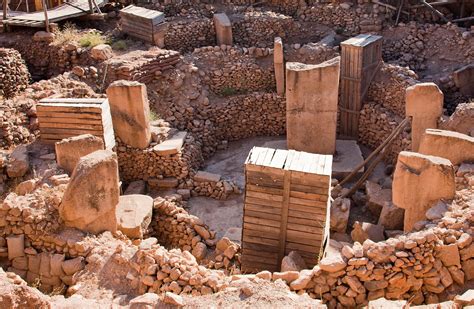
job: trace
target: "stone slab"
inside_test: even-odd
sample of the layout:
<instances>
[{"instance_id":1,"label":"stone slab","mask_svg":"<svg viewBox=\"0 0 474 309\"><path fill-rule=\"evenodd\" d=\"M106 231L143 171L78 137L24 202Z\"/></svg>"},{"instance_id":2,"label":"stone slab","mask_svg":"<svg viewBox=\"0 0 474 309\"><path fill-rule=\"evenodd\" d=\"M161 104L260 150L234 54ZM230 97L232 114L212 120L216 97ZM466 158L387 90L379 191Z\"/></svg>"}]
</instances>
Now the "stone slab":
<instances>
[{"instance_id":1,"label":"stone slab","mask_svg":"<svg viewBox=\"0 0 474 309\"><path fill-rule=\"evenodd\" d=\"M359 146L356 141L352 140L336 140L336 153L333 160L332 169L332 177L341 180L351 173L355 169L357 165L361 164L364 160L361 150ZM364 172L364 166L357 173L356 177Z\"/></svg>"},{"instance_id":2,"label":"stone slab","mask_svg":"<svg viewBox=\"0 0 474 309\"><path fill-rule=\"evenodd\" d=\"M153 147L153 149L157 154L165 156L166 155L171 155L180 152L186 138L187 134L188 133L184 131L180 131L161 143Z\"/></svg>"}]
</instances>

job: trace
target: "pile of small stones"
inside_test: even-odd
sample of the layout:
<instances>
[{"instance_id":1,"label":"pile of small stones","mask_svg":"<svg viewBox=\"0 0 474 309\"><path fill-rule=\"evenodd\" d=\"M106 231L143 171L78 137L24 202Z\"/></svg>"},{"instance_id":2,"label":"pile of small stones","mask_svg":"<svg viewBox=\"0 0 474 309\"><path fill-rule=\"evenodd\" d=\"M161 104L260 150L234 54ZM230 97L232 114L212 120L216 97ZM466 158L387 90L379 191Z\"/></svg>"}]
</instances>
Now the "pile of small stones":
<instances>
[{"instance_id":1,"label":"pile of small stones","mask_svg":"<svg viewBox=\"0 0 474 309\"><path fill-rule=\"evenodd\" d=\"M19 52L13 49L0 48L0 97L7 98L12 98L20 92L26 89L29 83L30 79L30 75L26 66L26 65Z\"/></svg>"}]
</instances>

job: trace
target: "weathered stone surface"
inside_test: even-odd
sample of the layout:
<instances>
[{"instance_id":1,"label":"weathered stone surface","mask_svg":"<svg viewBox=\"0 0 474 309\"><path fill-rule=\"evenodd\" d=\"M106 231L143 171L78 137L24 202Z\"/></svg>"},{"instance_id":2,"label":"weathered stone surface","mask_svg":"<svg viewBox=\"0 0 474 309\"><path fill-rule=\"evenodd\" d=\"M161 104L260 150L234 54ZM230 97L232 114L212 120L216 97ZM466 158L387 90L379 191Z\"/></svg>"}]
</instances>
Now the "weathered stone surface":
<instances>
[{"instance_id":1,"label":"weathered stone surface","mask_svg":"<svg viewBox=\"0 0 474 309\"><path fill-rule=\"evenodd\" d=\"M470 103L466 103L458 104L454 113L445 121L439 125L439 129L454 131L471 136L474 136L474 102Z\"/></svg>"},{"instance_id":2,"label":"weathered stone surface","mask_svg":"<svg viewBox=\"0 0 474 309\"><path fill-rule=\"evenodd\" d=\"M407 304L407 301L403 300L388 300L384 298L380 298L369 302L368 306L366 307L369 309L385 309L389 308L394 309L400 308L401 309L406 308Z\"/></svg>"},{"instance_id":3,"label":"weathered stone surface","mask_svg":"<svg viewBox=\"0 0 474 309\"><path fill-rule=\"evenodd\" d=\"M419 152L423 154L441 157L450 160L453 165L459 165L460 163L474 160L474 137L469 136L461 133L450 131L434 129L427 129L422 137L419 149Z\"/></svg>"},{"instance_id":4,"label":"weathered stone surface","mask_svg":"<svg viewBox=\"0 0 474 309\"><path fill-rule=\"evenodd\" d=\"M458 247L456 244L451 244L447 245L443 245L438 247L438 257L445 266L447 267L455 265L459 266L460 264L460 257Z\"/></svg>"},{"instance_id":5,"label":"weathered stone surface","mask_svg":"<svg viewBox=\"0 0 474 309\"><path fill-rule=\"evenodd\" d=\"M340 58L337 57L317 65L306 65L301 63L289 62L286 65L286 89L287 111L287 141L288 149L323 154L334 154L336 146L337 108L338 100L339 78L339 72Z\"/></svg>"},{"instance_id":6,"label":"weathered stone surface","mask_svg":"<svg viewBox=\"0 0 474 309\"><path fill-rule=\"evenodd\" d=\"M59 209L60 215L66 226L77 228L81 230L93 233L99 233L105 231L110 231L115 232L117 228L116 214L116 207L119 201L119 181L117 157L116 154L108 150L100 150L84 156L80 159L73 172L71 178Z\"/></svg>"},{"instance_id":7,"label":"weathered stone surface","mask_svg":"<svg viewBox=\"0 0 474 309\"><path fill-rule=\"evenodd\" d=\"M351 235L352 239L362 244L365 240L369 239L375 242L381 241L385 240L384 233L384 227L380 225L370 224L372 223L365 222L359 223L361 222L356 221L353 226L353 231L352 229Z\"/></svg>"},{"instance_id":8,"label":"weathered stone surface","mask_svg":"<svg viewBox=\"0 0 474 309\"><path fill-rule=\"evenodd\" d=\"M12 235L7 237L6 240L7 240L8 256L9 260L13 260L15 258L24 256L24 234L19 234L21 235Z\"/></svg>"},{"instance_id":9,"label":"weathered stone surface","mask_svg":"<svg viewBox=\"0 0 474 309\"><path fill-rule=\"evenodd\" d=\"M407 232L412 230L415 223L425 219L425 213L437 200L444 199L448 200L454 197L455 191L454 170L450 161L446 159L438 157L403 151L399 155L396 167L392 189L392 198L395 205L401 208L405 209L404 220L404 231Z\"/></svg>"},{"instance_id":10,"label":"weathered stone surface","mask_svg":"<svg viewBox=\"0 0 474 309\"><path fill-rule=\"evenodd\" d=\"M441 219L448 210L447 205L442 201L438 201L434 206L430 208L426 211L425 215L428 220L434 220Z\"/></svg>"},{"instance_id":11,"label":"weathered stone surface","mask_svg":"<svg viewBox=\"0 0 474 309\"><path fill-rule=\"evenodd\" d=\"M58 166L62 168L69 173L71 174L80 158L95 151L104 149L104 143L102 139L93 135L89 134L84 134L64 139L56 143L55 146L56 158Z\"/></svg>"},{"instance_id":12,"label":"weathered stone surface","mask_svg":"<svg viewBox=\"0 0 474 309\"><path fill-rule=\"evenodd\" d=\"M404 222L404 209L400 208L396 206L391 202L386 202L381 211L378 221L378 225L382 226L387 230L403 230Z\"/></svg>"},{"instance_id":13,"label":"weathered stone surface","mask_svg":"<svg viewBox=\"0 0 474 309\"><path fill-rule=\"evenodd\" d=\"M62 264L62 269L66 275L74 275L77 271L81 270L85 267L84 258L82 257L78 257L73 259L63 261Z\"/></svg>"},{"instance_id":14,"label":"weathered stone surface","mask_svg":"<svg viewBox=\"0 0 474 309\"><path fill-rule=\"evenodd\" d=\"M372 214L376 216L380 216L382 209L386 203L391 203L392 199L392 193L390 189L384 189L378 184L374 182L368 181L366 183L367 205Z\"/></svg>"},{"instance_id":15,"label":"weathered stone surface","mask_svg":"<svg viewBox=\"0 0 474 309\"><path fill-rule=\"evenodd\" d=\"M469 64L459 69L454 72L454 82L456 86L457 87L458 87L461 93L467 96L474 96L474 64Z\"/></svg>"},{"instance_id":16,"label":"weathered stone surface","mask_svg":"<svg viewBox=\"0 0 474 309\"><path fill-rule=\"evenodd\" d=\"M421 138L426 129L431 128L436 129L438 120L442 114L443 102L444 97L443 94L436 84L431 82L429 83L421 83L411 86L406 89L406 115L412 117L412 151L418 151Z\"/></svg>"},{"instance_id":17,"label":"weathered stone surface","mask_svg":"<svg viewBox=\"0 0 474 309\"><path fill-rule=\"evenodd\" d=\"M24 145L18 145L13 151L10 155L8 162L6 167L7 175L11 178L21 177L25 175L29 168L29 160L27 147Z\"/></svg>"},{"instance_id":18,"label":"weathered stone surface","mask_svg":"<svg viewBox=\"0 0 474 309\"><path fill-rule=\"evenodd\" d=\"M274 42L274 50L273 55L276 84L277 93L280 95L283 95L285 91L285 75L284 58L284 54L282 40L280 37L275 37Z\"/></svg>"},{"instance_id":19,"label":"weathered stone surface","mask_svg":"<svg viewBox=\"0 0 474 309\"><path fill-rule=\"evenodd\" d=\"M127 195L120 196L118 205L116 209L116 213L118 228L121 231L127 236L131 238L143 238L143 237L147 230L152 218L153 200L150 196L135 194Z\"/></svg>"},{"instance_id":20,"label":"weathered stone surface","mask_svg":"<svg viewBox=\"0 0 474 309\"><path fill-rule=\"evenodd\" d=\"M130 183L124 193L124 195L135 194L145 194L146 192L146 182L142 180L137 180Z\"/></svg>"},{"instance_id":21,"label":"weathered stone surface","mask_svg":"<svg viewBox=\"0 0 474 309\"><path fill-rule=\"evenodd\" d=\"M291 282L290 287L291 289L296 291L299 290L305 289L310 282L311 280L313 271L310 269L305 269L301 271L300 270L298 278Z\"/></svg>"},{"instance_id":22,"label":"weathered stone surface","mask_svg":"<svg viewBox=\"0 0 474 309\"><path fill-rule=\"evenodd\" d=\"M186 138L187 134L187 132L183 131L181 131L168 138L168 139L153 147L153 149L157 154L162 155L170 155L178 153L181 150Z\"/></svg>"},{"instance_id":23,"label":"weathered stone surface","mask_svg":"<svg viewBox=\"0 0 474 309\"><path fill-rule=\"evenodd\" d=\"M217 14L213 14L213 20L215 28L216 34L217 43L219 46L222 45L228 45L232 46L233 44L232 26L231 22L228 17L225 13L221 13Z\"/></svg>"},{"instance_id":24,"label":"weathered stone surface","mask_svg":"<svg viewBox=\"0 0 474 309\"><path fill-rule=\"evenodd\" d=\"M129 308L132 309L151 309L156 308L156 307L160 301L159 296L155 293L146 293L144 294L136 297L132 299L129 303Z\"/></svg>"},{"instance_id":25,"label":"weathered stone surface","mask_svg":"<svg viewBox=\"0 0 474 309\"><path fill-rule=\"evenodd\" d=\"M465 275L465 280L468 281L474 279L474 259L468 259L470 260L463 261L462 264L462 270L464 271Z\"/></svg>"},{"instance_id":26,"label":"weathered stone surface","mask_svg":"<svg viewBox=\"0 0 474 309\"><path fill-rule=\"evenodd\" d=\"M115 134L119 137L122 142L133 147L143 149L149 146L151 139L151 133L149 119L150 111L147 93L145 84L134 81L128 81L120 80L112 83L107 89L107 94L109 101Z\"/></svg>"},{"instance_id":27,"label":"weathered stone surface","mask_svg":"<svg viewBox=\"0 0 474 309\"><path fill-rule=\"evenodd\" d=\"M203 171L198 171L194 177L194 181L199 182L209 182L213 183L217 182L221 179L221 175Z\"/></svg>"},{"instance_id":28,"label":"weathered stone surface","mask_svg":"<svg viewBox=\"0 0 474 309\"><path fill-rule=\"evenodd\" d=\"M291 251L288 255L283 258L281 264L281 272L290 271L300 271L307 268L307 266L305 262L301 256L295 251Z\"/></svg>"},{"instance_id":29,"label":"weathered stone surface","mask_svg":"<svg viewBox=\"0 0 474 309\"><path fill-rule=\"evenodd\" d=\"M325 257L320 261L319 266L321 270L326 271L331 273L333 272L337 272L344 269L345 268L347 264L344 260L341 255L336 254L332 254Z\"/></svg>"},{"instance_id":30,"label":"weathered stone surface","mask_svg":"<svg viewBox=\"0 0 474 309\"><path fill-rule=\"evenodd\" d=\"M345 233L347 228L347 223L348 223L351 205L351 200L346 198L344 199L337 198L331 203L330 226L331 230L336 232Z\"/></svg>"},{"instance_id":31,"label":"weathered stone surface","mask_svg":"<svg viewBox=\"0 0 474 309\"><path fill-rule=\"evenodd\" d=\"M51 32L41 31L36 31L33 37L33 41L38 42L49 42L47 43L53 42L55 38L55 34Z\"/></svg>"},{"instance_id":32,"label":"weathered stone surface","mask_svg":"<svg viewBox=\"0 0 474 309\"><path fill-rule=\"evenodd\" d=\"M91 58L101 61L106 60L114 56L113 50L112 49L110 45L104 44L99 44L91 49Z\"/></svg>"}]
</instances>

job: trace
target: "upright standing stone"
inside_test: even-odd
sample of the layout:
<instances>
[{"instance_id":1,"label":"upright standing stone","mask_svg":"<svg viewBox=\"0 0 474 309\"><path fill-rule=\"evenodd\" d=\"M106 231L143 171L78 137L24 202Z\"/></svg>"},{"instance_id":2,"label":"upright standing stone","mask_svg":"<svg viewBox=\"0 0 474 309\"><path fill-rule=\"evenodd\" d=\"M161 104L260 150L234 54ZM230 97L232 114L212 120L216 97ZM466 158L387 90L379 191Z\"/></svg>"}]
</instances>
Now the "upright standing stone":
<instances>
[{"instance_id":1,"label":"upright standing stone","mask_svg":"<svg viewBox=\"0 0 474 309\"><path fill-rule=\"evenodd\" d=\"M274 39L274 67L276 83L277 94L282 95L284 94L285 90L285 82L284 61L284 57L282 40L279 36Z\"/></svg>"},{"instance_id":2,"label":"upright standing stone","mask_svg":"<svg viewBox=\"0 0 474 309\"><path fill-rule=\"evenodd\" d=\"M115 134L126 144L133 147L142 149L147 148L151 140L151 132L149 122L149 117L150 109L145 85L135 81L127 81L121 80L111 84L107 90Z\"/></svg>"},{"instance_id":3,"label":"upright standing stone","mask_svg":"<svg viewBox=\"0 0 474 309\"><path fill-rule=\"evenodd\" d=\"M421 138L426 129L431 128L437 129L437 121L442 114L443 104L443 94L436 84L431 82L429 83L422 83L411 86L406 89L406 115L412 117L412 151L418 151Z\"/></svg>"},{"instance_id":4,"label":"upright standing stone","mask_svg":"<svg viewBox=\"0 0 474 309\"><path fill-rule=\"evenodd\" d=\"M228 17L225 13L217 13L219 14L214 14L213 18L216 34L217 44L220 45L233 45L232 26L230 21Z\"/></svg>"},{"instance_id":5,"label":"upright standing stone","mask_svg":"<svg viewBox=\"0 0 474 309\"><path fill-rule=\"evenodd\" d=\"M59 209L59 213L66 226L75 228L92 233L99 233L105 231L110 231L114 232L117 230L116 209L119 202L119 180L117 156L114 152L107 150L99 150L85 156L80 159L73 172Z\"/></svg>"},{"instance_id":6,"label":"upright standing stone","mask_svg":"<svg viewBox=\"0 0 474 309\"><path fill-rule=\"evenodd\" d=\"M287 139L288 149L293 149L299 151L322 154L334 154L336 145L337 109L338 102L339 72L340 56L317 65L308 65L289 61L286 65L286 91L287 113Z\"/></svg>"},{"instance_id":7,"label":"upright standing stone","mask_svg":"<svg viewBox=\"0 0 474 309\"><path fill-rule=\"evenodd\" d=\"M401 208L405 209L404 220L404 231L408 232L412 230L415 223L426 219L425 214L427 210L433 206L435 202L441 199L448 200L454 198L455 192L455 176L453 167L450 161L444 158L405 151L403 151L399 154L394 176L392 187L392 198L395 205Z\"/></svg>"}]
</instances>

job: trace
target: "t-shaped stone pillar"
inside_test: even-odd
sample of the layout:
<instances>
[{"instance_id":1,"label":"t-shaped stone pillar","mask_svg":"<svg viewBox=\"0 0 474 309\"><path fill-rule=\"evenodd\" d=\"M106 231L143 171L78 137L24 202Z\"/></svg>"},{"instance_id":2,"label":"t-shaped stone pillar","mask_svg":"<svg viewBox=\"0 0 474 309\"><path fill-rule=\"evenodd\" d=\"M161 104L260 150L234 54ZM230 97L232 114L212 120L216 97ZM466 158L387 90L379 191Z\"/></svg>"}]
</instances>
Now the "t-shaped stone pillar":
<instances>
[{"instance_id":1,"label":"t-shaped stone pillar","mask_svg":"<svg viewBox=\"0 0 474 309\"><path fill-rule=\"evenodd\" d=\"M339 74L340 56L317 65L310 65L293 62L286 63L286 92L287 114L287 144L289 149L321 154L334 154L336 145L337 109L338 102Z\"/></svg>"},{"instance_id":2,"label":"t-shaped stone pillar","mask_svg":"<svg viewBox=\"0 0 474 309\"><path fill-rule=\"evenodd\" d=\"M406 115L412 117L412 130L411 132L412 142L411 151L418 151L421 138L426 129L430 128L435 129L437 128L437 121L442 114L443 106L443 94L436 84L429 82L431 83L422 83L411 86L406 89Z\"/></svg>"},{"instance_id":3,"label":"t-shaped stone pillar","mask_svg":"<svg viewBox=\"0 0 474 309\"><path fill-rule=\"evenodd\" d=\"M127 81L121 80L112 83L107 90L107 94L109 101L115 134L120 138L122 142L132 147L143 149L147 147L151 140L151 132L149 122L149 116L150 112L146 89L144 84L134 81Z\"/></svg>"},{"instance_id":4,"label":"t-shaped stone pillar","mask_svg":"<svg viewBox=\"0 0 474 309\"><path fill-rule=\"evenodd\" d=\"M228 17L225 13L220 13L218 14L214 14L213 18L216 34L217 44L220 45L233 45L232 26L230 21Z\"/></svg>"},{"instance_id":5,"label":"t-shaped stone pillar","mask_svg":"<svg viewBox=\"0 0 474 309\"><path fill-rule=\"evenodd\" d=\"M274 67L276 83L277 94L282 95L283 95L285 91L284 60L284 56L283 49L282 40L279 36L274 39Z\"/></svg>"},{"instance_id":6,"label":"t-shaped stone pillar","mask_svg":"<svg viewBox=\"0 0 474 309\"><path fill-rule=\"evenodd\" d=\"M426 219L425 212L433 206L435 202L441 199L448 200L454 198L455 192L455 176L453 167L450 161L444 158L420 154L413 152L403 151L399 154L394 175L392 187L392 199L394 204L399 207L405 209L404 220L404 232L411 232L415 223Z\"/></svg>"}]
</instances>

